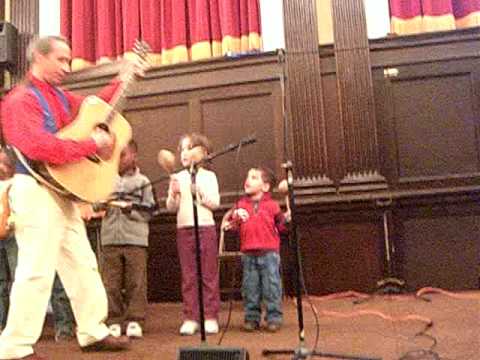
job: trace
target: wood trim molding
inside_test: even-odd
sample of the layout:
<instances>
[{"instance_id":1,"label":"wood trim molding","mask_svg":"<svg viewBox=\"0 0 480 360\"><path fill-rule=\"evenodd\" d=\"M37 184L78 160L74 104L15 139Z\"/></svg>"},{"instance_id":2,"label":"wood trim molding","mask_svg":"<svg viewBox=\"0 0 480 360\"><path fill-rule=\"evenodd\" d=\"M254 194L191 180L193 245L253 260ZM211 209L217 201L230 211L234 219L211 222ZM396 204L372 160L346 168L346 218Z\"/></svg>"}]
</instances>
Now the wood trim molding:
<instances>
[{"instance_id":1,"label":"wood trim molding","mask_svg":"<svg viewBox=\"0 0 480 360\"><path fill-rule=\"evenodd\" d=\"M343 126L345 161L344 177L341 182L343 190L369 190L373 188L381 188L386 186L385 179L380 173L379 166L379 159L372 76L364 5L362 0L332 0L332 6L334 29L334 42L339 100L339 111Z\"/></svg>"},{"instance_id":2,"label":"wood trim molding","mask_svg":"<svg viewBox=\"0 0 480 360\"><path fill-rule=\"evenodd\" d=\"M11 23L18 29L18 42L17 47L18 55L18 59L16 72L13 76L12 80L13 84L12 85L20 81L23 77L28 69L28 63L26 59L26 51L29 44L39 32L39 0L17 0L11 1L10 8L11 13L10 15Z\"/></svg>"},{"instance_id":3,"label":"wood trim molding","mask_svg":"<svg viewBox=\"0 0 480 360\"><path fill-rule=\"evenodd\" d=\"M319 56L318 51L318 33L317 18L315 2L310 0L284 0L284 11L286 42L285 67L285 83L286 115L288 119L288 153L294 162L296 176L305 183L318 186L332 187L333 183L329 176L323 96Z\"/></svg>"}]
</instances>

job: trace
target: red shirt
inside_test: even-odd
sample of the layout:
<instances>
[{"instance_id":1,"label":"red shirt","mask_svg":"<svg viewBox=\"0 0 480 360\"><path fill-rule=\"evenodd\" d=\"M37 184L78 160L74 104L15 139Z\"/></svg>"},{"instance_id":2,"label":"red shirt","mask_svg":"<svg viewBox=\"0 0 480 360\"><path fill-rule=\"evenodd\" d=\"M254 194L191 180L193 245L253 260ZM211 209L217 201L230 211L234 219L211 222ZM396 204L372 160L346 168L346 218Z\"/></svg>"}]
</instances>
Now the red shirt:
<instances>
[{"instance_id":1,"label":"red shirt","mask_svg":"<svg viewBox=\"0 0 480 360\"><path fill-rule=\"evenodd\" d=\"M285 223L285 219L278 203L272 199L270 193L265 193L259 201L254 201L248 196L244 197L238 201L236 208L244 208L248 213L250 218L240 224L240 243L241 251L245 253L251 252L272 251L280 252L280 238L279 233L286 231Z\"/></svg>"},{"instance_id":2,"label":"red shirt","mask_svg":"<svg viewBox=\"0 0 480 360\"><path fill-rule=\"evenodd\" d=\"M97 149L95 142L91 139L81 141L61 140L51 133L44 129L44 116L42 108L35 94L25 85L18 85L4 98L1 108L1 114L3 134L7 143L16 147L28 158L52 164L62 164L79 160L84 157L95 153ZM42 94L47 102L58 129L63 128L74 120L77 115L84 97L65 90L62 90L69 104L70 112L69 115L53 86L36 78L32 74L28 74L27 78ZM119 81L114 81L104 89L97 95L108 102L119 85Z\"/></svg>"}]
</instances>

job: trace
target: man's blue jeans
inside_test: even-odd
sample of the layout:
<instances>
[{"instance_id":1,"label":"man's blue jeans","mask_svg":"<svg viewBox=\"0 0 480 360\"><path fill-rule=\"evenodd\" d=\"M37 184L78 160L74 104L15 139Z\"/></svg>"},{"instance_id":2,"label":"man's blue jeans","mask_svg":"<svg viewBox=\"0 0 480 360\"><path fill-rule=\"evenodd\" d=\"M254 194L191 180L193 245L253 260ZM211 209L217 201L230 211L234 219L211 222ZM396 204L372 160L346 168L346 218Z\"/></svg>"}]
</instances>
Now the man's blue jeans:
<instances>
[{"instance_id":1,"label":"man's blue jeans","mask_svg":"<svg viewBox=\"0 0 480 360\"><path fill-rule=\"evenodd\" d=\"M277 252L271 251L259 256L245 254L242 256L243 274L242 294L244 301L244 315L245 321L252 321L259 324L261 320L261 306L263 301L266 309L265 320L269 323L282 323L283 318L282 307L282 285L280 273L280 257Z\"/></svg>"}]
</instances>

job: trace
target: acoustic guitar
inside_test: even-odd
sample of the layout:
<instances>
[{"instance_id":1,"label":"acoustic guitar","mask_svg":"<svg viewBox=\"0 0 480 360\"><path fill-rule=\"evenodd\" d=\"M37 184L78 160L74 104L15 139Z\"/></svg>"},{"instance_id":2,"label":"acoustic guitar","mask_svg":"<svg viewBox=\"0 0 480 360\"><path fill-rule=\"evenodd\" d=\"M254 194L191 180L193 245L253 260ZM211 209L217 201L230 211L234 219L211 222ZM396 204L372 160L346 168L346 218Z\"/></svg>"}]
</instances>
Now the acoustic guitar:
<instances>
[{"instance_id":1,"label":"acoustic guitar","mask_svg":"<svg viewBox=\"0 0 480 360\"><path fill-rule=\"evenodd\" d=\"M132 129L127 120L119 113L124 104L126 91L134 79L134 69L133 66L115 94L110 104L95 96L87 96L82 103L78 115L74 121L67 126L61 129L55 134L58 138L79 141L88 139L98 126L114 135L115 143L111 158L106 160L94 155L75 162L60 165L42 164L34 166L17 149L13 149L17 157L32 175L46 186L62 195L70 197L74 199L92 203L106 200L114 189L114 182L117 175L121 151L132 138ZM133 51L139 56L145 59L146 53L149 49L147 44L137 41Z\"/></svg>"}]
</instances>

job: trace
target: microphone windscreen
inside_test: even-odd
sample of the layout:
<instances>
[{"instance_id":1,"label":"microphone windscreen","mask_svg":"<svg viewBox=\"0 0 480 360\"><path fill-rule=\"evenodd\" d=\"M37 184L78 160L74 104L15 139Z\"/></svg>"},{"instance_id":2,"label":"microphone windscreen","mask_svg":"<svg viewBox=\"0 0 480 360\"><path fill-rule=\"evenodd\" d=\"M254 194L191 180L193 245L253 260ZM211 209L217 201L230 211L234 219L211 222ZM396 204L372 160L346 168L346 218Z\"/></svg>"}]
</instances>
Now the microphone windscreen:
<instances>
[{"instance_id":1,"label":"microphone windscreen","mask_svg":"<svg viewBox=\"0 0 480 360\"><path fill-rule=\"evenodd\" d=\"M169 174L174 170L175 164L175 155L170 151L165 149L161 149L158 154L157 159L157 160L159 164L164 170L166 172Z\"/></svg>"}]
</instances>

